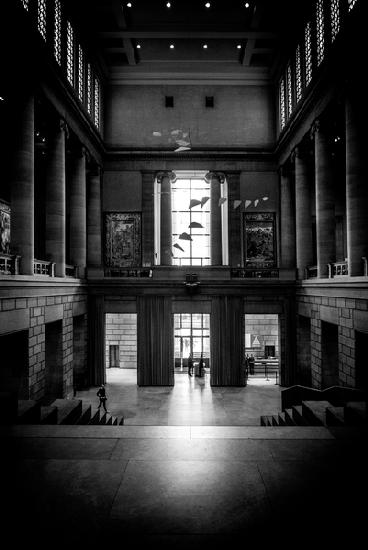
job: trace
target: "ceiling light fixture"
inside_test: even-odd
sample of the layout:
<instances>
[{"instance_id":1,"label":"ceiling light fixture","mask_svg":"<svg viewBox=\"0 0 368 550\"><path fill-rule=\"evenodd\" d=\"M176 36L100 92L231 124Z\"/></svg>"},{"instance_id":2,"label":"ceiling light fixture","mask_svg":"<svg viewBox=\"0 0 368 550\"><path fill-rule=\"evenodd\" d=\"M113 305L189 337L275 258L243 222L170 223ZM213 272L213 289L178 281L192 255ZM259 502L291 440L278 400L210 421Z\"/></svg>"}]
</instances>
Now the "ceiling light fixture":
<instances>
[{"instance_id":1,"label":"ceiling light fixture","mask_svg":"<svg viewBox=\"0 0 368 550\"><path fill-rule=\"evenodd\" d=\"M208 47L207 43L206 45L205 43L203 46L204 49L207 49Z\"/></svg>"},{"instance_id":2,"label":"ceiling light fixture","mask_svg":"<svg viewBox=\"0 0 368 550\"><path fill-rule=\"evenodd\" d=\"M171 7L171 3L169 2L167 2L166 5L167 8L170 8Z\"/></svg>"},{"instance_id":3,"label":"ceiling light fixture","mask_svg":"<svg viewBox=\"0 0 368 550\"><path fill-rule=\"evenodd\" d=\"M142 48L141 47L140 43L139 45L138 43L136 47L138 48L136 49L138 49Z\"/></svg>"},{"instance_id":4,"label":"ceiling light fixture","mask_svg":"<svg viewBox=\"0 0 368 550\"><path fill-rule=\"evenodd\" d=\"M132 7L132 3L130 2L128 2L127 5L128 8L131 8Z\"/></svg>"},{"instance_id":5,"label":"ceiling light fixture","mask_svg":"<svg viewBox=\"0 0 368 550\"><path fill-rule=\"evenodd\" d=\"M237 49L241 49L242 46L239 44L237 45Z\"/></svg>"},{"instance_id":6,"label":"ceiling light fixture","mask_svg":"<svg viewBox=\"0 0 368 550\"><path fill-rule=\"evenodd\" d=\"M174 49L174 44L170 44L170 49Z\"/></svg>"},{"instance_id":7,"label":"ceiling light fixture","mask_svg":"<svg viewBox=\"0 0 368 550\"><path fill-rule=\"evenodd\" d=\"M210 2L207 2L205 5L206 8L210 8L211 5Z\"/></svg>"},{"instance_id":8,"label":"ceiling light fixture","mask_svg":"<svg viewBox=\"0 0 368 550\"><path fill-rule=\"evenodd\" d=\"M247 8L251 7L250 6L250 5L247 1L245 4L246 9Z\"/></svg>"}]
</instances>

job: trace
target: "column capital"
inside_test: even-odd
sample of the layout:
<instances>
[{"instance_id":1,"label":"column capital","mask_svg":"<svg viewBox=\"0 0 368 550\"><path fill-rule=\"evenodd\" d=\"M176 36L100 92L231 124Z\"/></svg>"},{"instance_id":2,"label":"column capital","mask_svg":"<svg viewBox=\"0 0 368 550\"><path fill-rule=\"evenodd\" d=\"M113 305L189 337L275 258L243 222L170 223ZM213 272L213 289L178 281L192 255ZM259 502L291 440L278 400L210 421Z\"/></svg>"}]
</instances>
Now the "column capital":
<instances>
[{"instance_id":1,"label":"column capital","mask_svg":"<svg viewBox=\"0 0 368 550\"><path fill-rule=\"evenodd\" d=\"M291 175L291 167L289 163L287 161L286 163L280 166L278 170L280 177L285 178L289 178Z\"/></svg>"},{"instance_id":2,"label":"column capital","mask_svg":"<svg viewBox=\"0 0 368 550\"><path fill-rule=\"evenodd\" d=\"M211 171L206 174L205 179L208 183L212 182L212 179L217 179L221 185L222 184L223 184L226 178L225 174L222 172Z\"/></svg>"},{"instance_id":3,"label":"column capital","mask_svg":"<svg viewBox=\"0 0 368 550\"><path fill-rule=\"evenodd\" d=\"M295 159L301 159L306 160L310 153L310 147L309 149L308 144L303 143L299 143L293 150L290 157L293 162L295 162Z\"/></svg>"},{"instance_id":4,"label":"column capital","mask_svg":"<svg viewBox=\"0 0 368 550\"><path fill-rule=\"evenodd\" d=\"M167 170L163 170L165 171L160 171L156 173L156 178L158 182L158 183L162 183L164 177L169 178L169 180L172 184L173 183L175 182L177 178L175 173L173 171Z\"/></svg>"}]
</instances>

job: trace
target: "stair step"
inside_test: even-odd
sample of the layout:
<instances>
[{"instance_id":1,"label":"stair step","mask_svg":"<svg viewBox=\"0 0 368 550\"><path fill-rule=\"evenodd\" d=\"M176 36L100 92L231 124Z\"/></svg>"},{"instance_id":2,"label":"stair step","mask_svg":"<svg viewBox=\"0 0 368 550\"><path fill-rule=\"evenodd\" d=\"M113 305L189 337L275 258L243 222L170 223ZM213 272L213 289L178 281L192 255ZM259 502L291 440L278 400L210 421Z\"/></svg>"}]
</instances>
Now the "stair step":
<instances>
[{"instance_id":1,"label":"stair step","mask_svg":"<svg viewBox=\"0 0 368 550\"><path fill-rule=\"evenodd\" d=\"M278 415L278 422L280 426L285 426L287 425L285 412L279 412Z\"/></svg>"},{"instance_id":2,"label":"stair step","mask_svg":"<svg viewBox=\"0 0 368 550\"><path fill-rule=\"evenodd\" d=\"M296 425L303 426L309 425L303 415L302 409L302 405L297 405L292 407L292 417L296 424Z\"/></svg>"},{"instance_id":3,"label":"stair step","mask_svg":"<svg viewBox=\"0 0 368 550\"><path fill-rule=\"evenodd\" d=\"M56 406L55 406L49 405L51 406L41 406L40 411L40 423L43 424L57 424L58 416L58 410Z\"/></svg>"},{"instance_id":4,"label":"stair step","mask_svg":"<svg viewBox=\"0 0 368 550\"><path fill-rule=\"evenodd\" d=\"M39 403L34 400L18 400L17 423L22 424L38 424L40 421L40 407Z\"/></svg>"},{"instance_id":5,"label":"stair step","mask_svg":"<svg viewBox=\"0 0 368 550\"><path fill-rule=\"evenodd\" d=\"M91 405L83 404L82 402L82 411L80 417L77 419L76 424L82 425L86 425L88 424L90 419L91 419L92 409Z\"/></svg>"},{"instance_id":6,"label":"stair step","mask_svg":"<svg viewBox=\"0 0 368 550\"><path fill-rule=\"evenodd\" d=\"M279 419L278 414L276 415L272 415L271 418L271 425L273 426L277 426L281 425L279 423Z\"/></svg>"},{"instance_id":7,"label":"stair step","mask_svg":"<svg viewBox=\"0 0 368 550\"><path fill-rule=\"evenodd\" d=\"M120 425L124 425L124 417L121 417L120 421L118 421L119 426Z\"/></svg>"},{"instance_id":8,"label":"stair step","mask_svg":"<svg viewBox=\"0 0 368 550\"><path fill-rule=\"evenodd\" d=\"M331 406L326 408L326 425L329 426L342 426L345 424L344 407L337 407Z\"/></svg>"},{"instance_id":9,"label":"stair step","mask_svg":"<svg viewBox=\"0 0 368 550\"><path fill-rule=\"evenodd\" d=\"M356 425L360 426L367 425L368 421L367 410L367 406L366 402L350 401L352 402L347 402L344 408L344 416L346 424L351 425Z\"/></svg>"},{"instance_id":10,"label":"stair step","mask_svg":"<svg viewBox=\"0 0 368 550\"><path fill-rule=\"evenodd\" d=\"M112 415L108 413L109 414L106 414L105 424L108 425L112 425L113 416Z\"/></svg>"},{"instance_id":11,"label":"stair step","mask_svg":"<svg viewBox=\"0 0 368 550\"><path fill-rule=\"evenodd\" d=\"M115 426L118 425L118 417L113 417L112 424L113 425Z\"/></svg>"},{"instance_id":12,"label":"stair step","mask_svg":"<svg viewBox=\"0 0 368 550\"><path fill-rule=\"evenodd\" d=\"M105 424L106 418L107 413L103 411L102 413L101 409L96 409L98 410L93 411L91 415L91 417L88 423L89 424L94 425L98 425Z\"/></svg>"},{"instance_id":13,"label":"stair step","mask_svg":"<svg viewBox=\"0 0 368 550\"><path fill-rule=\"evenodd\" d=\"M305 419L309 425L315 426L326 425L326 408L332 406L330 402L324 400L318 401L310 400L306 401L302 401L302 414Z\"/></svg>"},{"instance_id":14,"label":"stair step","mask_svg":"<svg viewBox=\"0 0 368 550\"><path fill-rule=\"evenodd\" d=\"M82 401L77 399L57 399L50 404L57 407L58 411L58 424L74 424L80 416L82 411Z\"/></svg>"},{"instance_id":15,"label":"stair step","mask_svg":"<svg viewBox=\"0 0 368 550\"><path fill-rule=\"evenodd\" d=\"M285 417L285 421L287 426L295 426L296 424L295 420L293 419L292 410L293 409L285 409L284 411Z\"/></svg>"}]
</instances>

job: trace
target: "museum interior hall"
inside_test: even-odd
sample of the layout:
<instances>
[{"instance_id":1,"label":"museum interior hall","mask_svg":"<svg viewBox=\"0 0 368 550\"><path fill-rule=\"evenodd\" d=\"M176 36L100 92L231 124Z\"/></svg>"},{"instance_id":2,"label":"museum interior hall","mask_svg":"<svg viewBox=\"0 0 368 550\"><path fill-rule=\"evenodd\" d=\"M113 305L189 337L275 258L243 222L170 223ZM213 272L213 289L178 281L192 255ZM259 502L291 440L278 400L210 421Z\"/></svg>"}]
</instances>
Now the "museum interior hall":
<instances>
[{"instance_id":1,"label":"museum interior hall","mask_svg":"<svg viewBox=\"0 0 368 550\"><path fill-rule=\"evenodd\" d=\"M364 85L366 0L67 0L1 0L0 5L0 164L0 436L4 452L0 458L6 480L4 523L10 529L15 549L27 547L34 539L39 547L97 548L118 543L122 548L182 549L239 548L248 543L306 546L320 542L342 549L363 537L366 515L359 502L367 498L368 264L367 92Z\"/></svg>"}]
</instances>

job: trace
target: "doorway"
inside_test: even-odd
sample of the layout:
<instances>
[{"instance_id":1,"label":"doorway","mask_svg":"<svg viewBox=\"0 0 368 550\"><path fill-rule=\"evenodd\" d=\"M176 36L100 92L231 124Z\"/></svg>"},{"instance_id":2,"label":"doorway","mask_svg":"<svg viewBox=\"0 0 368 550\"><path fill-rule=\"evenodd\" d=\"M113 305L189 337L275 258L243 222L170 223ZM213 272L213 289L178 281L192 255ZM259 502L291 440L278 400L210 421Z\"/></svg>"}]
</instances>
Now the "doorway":
<instances>
[{"instance_id":1,"label":"doorway","mask_svg":"<svg viewBox=\"0 0 368 550\"><path fill-rule=\"evenodd\" d=\"M244 314L245 338L245 347L244 351L245 355L248 377L248 382L252 382L258 384L279 383L280 334L279 325L279 314Z\"/></svg>"},{"instance_id":2,"label":"doorway","mask_svg":"<svg viewBox=\"0 0 368 550\"><path fill-rule=\"evenodd\" d=\"M106 382L109 384L110 390L116 385L122 384L130 386L137 385L137 313L106 313L105 320L105 356Z\"/></svg>"},{"instance_id":3,"label":"doorway","mask_svg":"<svg viewBox=\"0 0 368 550\"><path fill-rule=\"evenodd\" d=\"M205 373L208 373L210 368L210 314L198 313L179 313L174 315L174 369L177 374L188 372L188 358L190 353L192 354L195 370L199 363L199 360L202 354L205 365Z\"/></svg>"}]
</instances>

